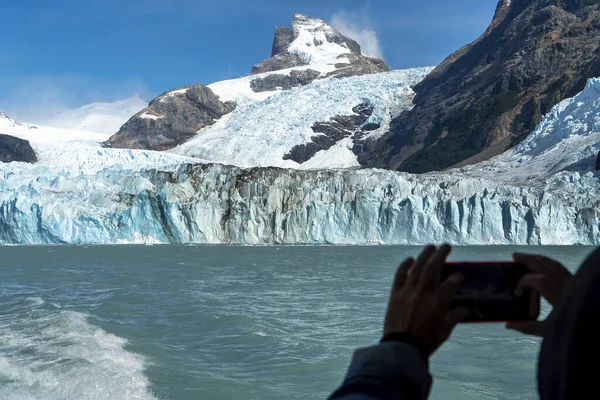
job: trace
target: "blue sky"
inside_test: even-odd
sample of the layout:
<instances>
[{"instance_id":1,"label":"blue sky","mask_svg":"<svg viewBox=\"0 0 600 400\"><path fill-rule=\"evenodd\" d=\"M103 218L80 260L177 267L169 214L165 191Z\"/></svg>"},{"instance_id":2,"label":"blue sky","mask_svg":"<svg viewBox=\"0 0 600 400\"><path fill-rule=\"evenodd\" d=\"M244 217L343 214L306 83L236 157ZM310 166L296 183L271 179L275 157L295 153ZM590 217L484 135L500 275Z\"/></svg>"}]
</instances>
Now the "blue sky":
<instances>
[{"instance_id":1,"label":"blue sky","mask_svg":"<svg viewBox=\"0 0 600 400\"><path fill-rule=\"evenodd\" d=\"M171 88L192 83L208 84L220 80L247 75L254 64L270 56L274 27L278 25L289 26L294 13L304 13L337 23L361 34L361 39L371 48L378 46L386 62L393 69L437 64L453 51L476 38L485 30L493 15L498 0L360 0L253 0L9 0L0 3L0 12L3 22L0 26L0 108L20 118L39 119L68 107L75 107L95 101L113 101L139 93L149 99Z\"/></svg>"}]
</instances>

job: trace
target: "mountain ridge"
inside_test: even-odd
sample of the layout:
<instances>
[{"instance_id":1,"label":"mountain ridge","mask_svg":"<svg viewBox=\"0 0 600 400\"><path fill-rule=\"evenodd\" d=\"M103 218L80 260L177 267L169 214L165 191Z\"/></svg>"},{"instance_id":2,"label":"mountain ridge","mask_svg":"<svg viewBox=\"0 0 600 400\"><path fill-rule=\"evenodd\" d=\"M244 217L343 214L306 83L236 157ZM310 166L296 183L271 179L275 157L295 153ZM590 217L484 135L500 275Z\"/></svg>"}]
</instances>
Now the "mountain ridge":
<instances>
[{"instance_id":1,"label":"mountain ridge","mask_svg":"<svg viewBox=\"0 0 600 400\"><path fill-rule=\"evenodd\" d=\"M198 131L214 124L235 109L240 101L254 100L261 101L286 91L305 86L319 80L360 76L390 71L382 60L362 55L360 44L336 31L323 20L300 14L294 14L291 28L276 27L272 49L273 57L258 64L247 77L205 85L195 84L168 91L155 98L148 106L133 116L104 144L108 147L156 150L171 150L197 135Z\"/></svg>"},{"instance_id":2,"label":"mountain ridge","mask_svg":"<svg viewBox=\"0 0 600 400\"><path fill-rule=\"evenodd\" d=\"M391 130L378 141L367 141L356 149L362 166L415 172L423 172L444 169L464 163L471 163L494 156L516 145L528 135L547 112L562 99L571 97L582 91L588 78L600 76L600 7L577 0L564 1L548 0L501 0L489 28L476 40L458 50L441 63L433 72L415 87L414 107L398 116L392 123Z\"/></svg>"}]
</instances>

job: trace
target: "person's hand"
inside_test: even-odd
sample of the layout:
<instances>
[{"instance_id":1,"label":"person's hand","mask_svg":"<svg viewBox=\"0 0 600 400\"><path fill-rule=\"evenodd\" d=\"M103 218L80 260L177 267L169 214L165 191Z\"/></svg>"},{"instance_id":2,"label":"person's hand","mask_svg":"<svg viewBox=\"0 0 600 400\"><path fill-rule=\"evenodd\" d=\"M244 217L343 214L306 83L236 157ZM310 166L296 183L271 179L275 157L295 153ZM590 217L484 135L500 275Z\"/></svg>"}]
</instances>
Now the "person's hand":
<instances>
[{"instance_id":1,"label":"person's hand","mask_svg":"<svg viewBox=\"0 0 600 400\"><path fill-rule=\"evenodd\" d=\"M556 303L572 278L572 274L559 262L544 256L538 255L516 254L512 255L515 261L526 265L532 272L524 276L517 286L522 289L531 289L542 295L553 307ZM525 334L543 337L545 331L546 321L524 321L522 322L511 322L507 323L507 328L521 332Z\"/></svg>"},{"instance_id":2,"label":"person's hand","mask_svg":"<svg viewBox=\"0 0 600 400\"><path fill-rule=\"evenodd\" d=\"M396 274L392 289L384 326L384 336L393 333L403 333L408 334L419 343L428 356L434 353L449 336L456 325L470 312L466 309L457 309L449 311L450 304L464 278L459 274L452 275L445 281L440 283L442 268L451 249L450 245L444 245L437 249L433 246L429 246L424 249L416 261L410 258L401 264Z\"/></svg>"}]
</instances>

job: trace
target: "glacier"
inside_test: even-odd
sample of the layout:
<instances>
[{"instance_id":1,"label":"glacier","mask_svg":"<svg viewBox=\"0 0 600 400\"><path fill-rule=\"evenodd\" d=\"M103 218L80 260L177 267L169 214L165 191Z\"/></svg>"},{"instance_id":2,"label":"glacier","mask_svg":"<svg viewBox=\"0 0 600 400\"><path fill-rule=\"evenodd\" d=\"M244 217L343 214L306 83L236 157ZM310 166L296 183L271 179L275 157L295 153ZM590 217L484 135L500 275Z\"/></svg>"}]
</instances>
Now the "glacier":
<instances>
[{"instance_id":1,"label":"glacier","mask_svg":"<svg viewBox=\"0 0 600 400\"><path fill-rule=\"evenodd\" d=\"M138 243L275 244L418 244L445 242L462 245L493 244L600 245L600 173L594 171L594 157L600 150L600 79L591 79L582 93L557 105L526 140L513 149L488 161L459 169L420 175L357 168L314 170L230 166L179 154L137 150L105 149L98 144L106 136L17 123L4 117L0 118L0 131L29 139L41 160L36 164L12 163L0 165L0 244L36 244L59 243L90 244Z\"/></svg>"},{"instance_id":2,"label":"glacier","mask_svg":"<svg viewBox=\"0 0 600 400\"><path fill-rule=\"evenodd\" d=\"M316 135L310 127L317 122L327 122L333 117L353 114L352 108L362 103L370 105L375 109L367 122L380 124L380 128L370 133L369 137L375 137L387 131L392 118L401 112L411 108L414 94L411 87L421 81L433 68L425 67L343 78L330 78L316 81L308 85L283 91L267 92L268 97L250 96L245 89L250 85L247 77L208 86L222 99L235 101L238 105L233 112L223 117L213 125L200 130L196 137L172 150L173 153L241 167L275 167L305 169L360 166L348 143L341 143L320 155L320 160L302 164L289 160L284 160L284 156L295 146L308 144Z\"/></svg>"},{"instance_id":3,"label":"glacier","mask_svg":"<svg viewBox=\"0 0 600 400\"><path fill-rule=\"evenodd\" d=\"M157 169L135 171L113 167L92 173L35 176L34 166L21 165L20 171L4 171L0 178L0 242L36 244L49 243L212 243L249 244L416 244L442 241L457 244L600 244L600 223L598 212L598 176L592 174L563 176L555 179L587 195L574 197L573 190L552 190L510 186L460 174L430 174L419 176L380 170L338 170L304 171L270 168L245 169L217 164L180 164Z\"/></svg>"}]
</instances>

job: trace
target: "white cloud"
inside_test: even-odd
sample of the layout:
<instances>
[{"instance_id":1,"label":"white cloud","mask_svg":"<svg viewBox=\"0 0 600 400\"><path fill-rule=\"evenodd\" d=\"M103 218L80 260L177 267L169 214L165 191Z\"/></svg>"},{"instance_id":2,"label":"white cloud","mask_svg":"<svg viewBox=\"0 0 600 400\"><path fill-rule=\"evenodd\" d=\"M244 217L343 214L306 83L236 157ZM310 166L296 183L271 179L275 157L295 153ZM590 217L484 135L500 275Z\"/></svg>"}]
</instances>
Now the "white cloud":
<instances>
[{"instance_id":1,"label":"white cloud","mask_svg":"<svg viewBox=\"0 0 600 400\"><path fill-rule=\"evenodd\" d=\"M342 10L333 15L330 20L330 25L339 32L348 37L357 41L361 46L363 54L383 58L383 51L375 30L365 10L358 12L350 12Z\"/></svg>"}]
</instances>

